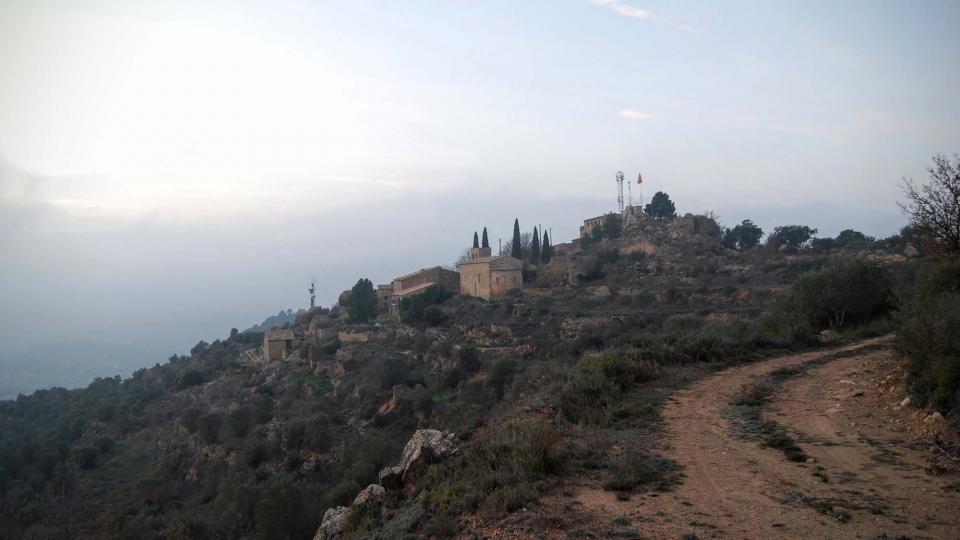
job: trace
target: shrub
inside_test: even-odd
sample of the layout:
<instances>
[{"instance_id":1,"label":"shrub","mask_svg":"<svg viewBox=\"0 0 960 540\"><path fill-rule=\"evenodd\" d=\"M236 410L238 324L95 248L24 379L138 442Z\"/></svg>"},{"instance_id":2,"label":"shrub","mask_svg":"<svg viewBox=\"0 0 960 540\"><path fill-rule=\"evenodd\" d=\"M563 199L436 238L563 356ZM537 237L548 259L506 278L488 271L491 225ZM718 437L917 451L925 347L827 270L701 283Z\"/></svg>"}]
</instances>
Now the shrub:
<instances>
[{"instance_id":1,"label":"shrub","mask_svg":"<svg viewBox=\"0 0 960 540\"><path fill-rule=\"evenodd\" d=\"M204 375L201 371L195 370L189 370L181 376L177 384L177 390L182 390L186 388L202 384L206 381Z\"/></svg>"},{"instance_id":2,"label":"shrub","mask_svg":"<svg viewBox=\"0 0 960 540\"><path fill-rule=\"evenodd\" d=\"M604 484L604 488L611 491L631 491L641 486L653 484L656 490L666 490L676 480L678 467L676 463L671 460L639 454L629 454L614 463L610 468L608 480Z\"/></svg>"},{"instance_id":3,"label":"shrub","mask_svg":"<svg viewBox=\"0 0 960 540\"><path fill-rule=\"evenodd\" d=\"M532 502L546 486L547 476L560 471L562 456L558 451L558 435L552 428L532 421L525 421L506 426L473 444L448 462L430 469L421 483L424 489L422 499L439 519L465 512L480 510L494 519Z\"/></svg>"},{"instance_id":4,"label":"shrub","mask_svg":"<svg viewBox=\"0 0 960 540\"><path fill-rule=\"evenodd\" d=\"M497 361L494 365L487 380L487 384L494 390L498 399L502 399L507 384L512 381L513 377L518 370L518 364L514 359L508 358L504 358Z\"/></svg>"},{"instance_id":5,"label":"shrub","mask_svg":"<svg viewBox=\"0 0 960 540\"><path fill-rule=\"evenodd\" d=\"M956 332L960 325L960 262L955 261L923 270L913 286L904 291L900 311L896 323L900 349L910 357L908 365L908 391L919 406L928 405L946 414L960 407L960 332Z\"/></svg>"},{"instance_id":6,"label":"shrub","mask_svg":"<svg viewBox=\"0 0 960 540\"><path fill-rule=\"evenodd\" d=\"M200 420L198 424L198 432L200 436L206 443L211 444L217 442L219 438L219 435L223 420L221 416L217 414L205 414Z\"/></svg>"},{"instance_id":7,"label":"shrub","mask_svg":"<svg viewBox=\"0 0 960 540\"><path fill-rule=\"evenodd\" d=\"M96 468L98 453L97 448L93 446L80 446L73 449L72 454L73 460L81 470L88 470Z\"/></svg>"},{"instance_id":8,"label":"shrub","mask_svg":"<svg viewBox=\"0 0 960 540\"><path fill-rule=\"evenodd\" d=\"M787 309L793 311L815 328L828 328L839 329L866 323L888 312L892 304L892 290L890 278L883 269L872 263L855 259L846 259L834 263L820 271L801 276L791 289L786 298Z\"/></svg>"},{"instance_id":9,"label":"shrub","mask_svg":"<svg viewBox=\"0 0 960 540\"><path fill-rule=\"evenodd\" d=\"M445 323L446 317L438 306L453 295L437 287L430 287L422 293L412 297L403 298L399 305L400 318L403 323L418 326L437 326Z\"/></svg>"},{"instance_id":10,"label":"shrub","mask_svg":"<svg viewBox=\"0 0 960 540\"><path fill-rule=\"evenodd\" d=\"M227 429L229 436L239 438L246 437L253 416L248 406L242 406L227 414L226 422Z\"/></svg>"}]
</instances>

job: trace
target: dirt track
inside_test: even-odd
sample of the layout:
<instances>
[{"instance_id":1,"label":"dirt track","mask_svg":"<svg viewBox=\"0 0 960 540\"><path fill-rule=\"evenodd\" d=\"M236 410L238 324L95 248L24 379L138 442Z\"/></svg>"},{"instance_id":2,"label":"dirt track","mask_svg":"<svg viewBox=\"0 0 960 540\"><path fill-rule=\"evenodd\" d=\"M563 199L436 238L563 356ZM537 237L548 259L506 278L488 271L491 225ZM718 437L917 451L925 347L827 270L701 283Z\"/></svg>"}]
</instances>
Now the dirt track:
<instances>
[{"instance_id":1,"label":"dirt track","mask_svg":"<svg viewBox=\"0 0 960 540\"><path fill-rule=\"evenodd\" d=\"M908 414L889 410L897 395L882 394L877 383L886 374L897 369L898 361L890 350L867 351L814 366L786 382L774 397L766 417L786 427L811 459L806 463L789 462L780 451L740 438L732 432L726 415L736 394L744 386L780 368L804 364L839 350L850 350L879 341L871 340L842 349L783 357L722 371L677 394L663 411L667 431L660 451L681 465L686 478L671 491L619 501L610 492L584 486L575 493L577 510L593 516L598 525L626 517L643 538L678 538L691 533L700 538L960 538L960 479L955 464L929 470L934 452L925 444L912 444L903 421Z\"/></svg>"}]
</instances>

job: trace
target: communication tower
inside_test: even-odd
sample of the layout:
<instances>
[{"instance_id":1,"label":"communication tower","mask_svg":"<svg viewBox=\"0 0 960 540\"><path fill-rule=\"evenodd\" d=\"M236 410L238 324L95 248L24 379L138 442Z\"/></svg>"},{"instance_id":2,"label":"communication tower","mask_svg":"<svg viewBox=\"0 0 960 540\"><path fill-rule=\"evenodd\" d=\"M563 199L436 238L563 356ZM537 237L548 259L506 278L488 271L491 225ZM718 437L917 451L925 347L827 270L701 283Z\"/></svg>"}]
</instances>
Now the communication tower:
<instances>
[{"instance_id":1,"label":"communication tower","mask_svg":"<svg viewBox=\"0 0 960 540\"><path fill-rule=\"evenodd\" d=\"M309 289L308 289L310 297L310 309L313 309L315 306L315 279L311 279L311 283Z\"/></svg>"},{"instance_id":2,"label":"communication tower","mask_svg":"<svg viewBox=\"0 0 960 540\"><path fill-rule=\"evenodd\" d=\"M624 209L624 198L623 191L624 175L622 171L618 171L616 175L616 180L618 188L618 208L620 213L623 213Z\"/></svg>"}]
</instances>

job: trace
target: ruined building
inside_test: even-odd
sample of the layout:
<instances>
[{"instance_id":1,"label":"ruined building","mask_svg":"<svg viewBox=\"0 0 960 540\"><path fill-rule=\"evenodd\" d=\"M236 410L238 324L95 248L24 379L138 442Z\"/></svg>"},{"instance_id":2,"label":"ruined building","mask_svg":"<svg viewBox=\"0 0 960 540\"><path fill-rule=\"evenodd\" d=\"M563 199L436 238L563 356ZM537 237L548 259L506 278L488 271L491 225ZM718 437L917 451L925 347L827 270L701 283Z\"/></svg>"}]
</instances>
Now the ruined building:
<instances>
[{"instance_id":1,"label":"ruined building","mask_svg":"<svg viewBox=\"0 0 960 540\"><path fill-rule=\"evenodd\" d=\"M489 300L504 297L509 290L522 288L523 284L522 270L523 266L522 261L510 256L491 256L491 251L489 247L471 248L469 260L463 262L458 265L460 280L459 287L460 293Z\"/></svg>"},{"instance_id":2,"label":"ruined building","mask_svg":"<svg viewBox=\"0 0 960 540\"><path fill-rule=\"evenodd\" d=\"M293 330L289 329L275 329L264 332L263 351L264 357L270 361L277 361L285 359L288 354L292 351L296 337Z\"/></svg>"}]
</instances>

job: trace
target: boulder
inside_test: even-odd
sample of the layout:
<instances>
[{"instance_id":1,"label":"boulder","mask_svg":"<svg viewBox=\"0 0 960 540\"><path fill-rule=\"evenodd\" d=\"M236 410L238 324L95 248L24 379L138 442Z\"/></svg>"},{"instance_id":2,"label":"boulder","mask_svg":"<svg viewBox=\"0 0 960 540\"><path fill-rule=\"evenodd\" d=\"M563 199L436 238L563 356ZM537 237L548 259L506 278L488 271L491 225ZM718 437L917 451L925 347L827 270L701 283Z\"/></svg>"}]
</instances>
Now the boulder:
<instances>
[{"instance_id":1,"label":"boulder","mask_svg":"<svg viewBox=\"0 0 960 540\"><path fill-rule=\"evenodd\" d=\"M314 537L314 540L330 540L342 537L351 510L347 507L339 506L341 507L329 508L324 514L321 524Z\"/></svg>"},{"instance_id":2,"label":"boulder","mask_svg":"<svg viewBox=\"0 0 960 540\"><path fill-rule=\"evenodd\" d=\"M437 430L429 429L423 429L416 431L404 448L398 466L403 470L402 479L404 485L416 482L431 464L437 463L455 452L453 433L444 437L443 433Z\"/></svg>"},{"instance_id":3,"label":"boulder","mask_svg":"<svg viewBox=\"0 0 960 540\"><path fill-rule=\"evenodd\" d=\"M397 490L402 488L403 484L403 478L404 468L397 466L391 466L381 470L378 475L380 484L383 488L390 490Z\"/></svg>"},{"instance_id":4,"label":"boulder","mask_svg":"<svg viewBox=\"0 0 960 540\"><path fill-rule=\"evenodd\" d=\"M919 250L911 244L907 244L907 245L903 251L903 255L908 258L914 258L919 256Z\"/></svg>"},{"instance_id":5,"label":"boulder","mask_svg":"<svg viewBox=\"0 0 960 540\"><path fill-rule=\"evenodd\" d=\"M381 485L375 484L370 484L357 495L353 503L355 505L359 505L369 503L379 505L383 502L385 494L385 489Z\"/></svg>"}]
</instances>

